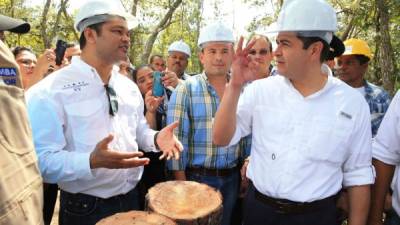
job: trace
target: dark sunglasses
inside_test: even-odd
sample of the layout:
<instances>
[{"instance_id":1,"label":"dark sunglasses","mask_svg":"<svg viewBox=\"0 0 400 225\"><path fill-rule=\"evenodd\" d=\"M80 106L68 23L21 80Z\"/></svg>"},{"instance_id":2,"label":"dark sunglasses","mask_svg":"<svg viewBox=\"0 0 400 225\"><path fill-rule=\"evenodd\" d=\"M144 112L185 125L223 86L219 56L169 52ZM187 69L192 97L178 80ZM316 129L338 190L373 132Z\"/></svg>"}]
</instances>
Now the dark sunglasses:
<instances>
[{"instance_id":1,"label":"dark sunglasses","mask_svg":"<svg viewBox=\"0 0 400 225\"><path fill-rule=\"evenodd\" d=\"M115 91L112 87L107 84L103 86L105 87L109 102L109 113L111 116L115 116L115 115L118 111L118 105L117 96Z\"/></svg>"},{"instance_id":2,"label":"dark sunglasses","mask_svg":"<svg viewBox=\"0 0 400 225\"><path fill-rule=\"evenodd\" d=\"M269 52L269 50L267 49L260 49L262 50L258 51L258 54L263 55L267 55ZM250 55L256 55L257 53L257 51L253 49L252 48L249 52Z\"/></svg>"}]
</instances>

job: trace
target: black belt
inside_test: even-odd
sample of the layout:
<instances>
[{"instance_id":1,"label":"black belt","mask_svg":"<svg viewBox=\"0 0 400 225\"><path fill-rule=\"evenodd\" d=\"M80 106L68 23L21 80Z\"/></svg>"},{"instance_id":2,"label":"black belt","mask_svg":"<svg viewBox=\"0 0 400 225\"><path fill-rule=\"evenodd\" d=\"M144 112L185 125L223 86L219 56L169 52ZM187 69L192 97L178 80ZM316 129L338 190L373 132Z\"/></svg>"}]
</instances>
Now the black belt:
<instances>
[{"instance_id":1,"label":"black belt","mask_svg":"<svg viewBox=\"0 0 400 225\"><path fill-rule=\"evenodd\" d=\"M227 169L212 169L201 167L188 167L190 168L186 168L186 172L190 173L195 174L206 176L210 176L225 177L230 175L237 171L238 171L238 167L235 167Z\"/></svg>"},{"instance_id":2,"label":"black belt","mask_svg":"<svg viewBox=\"0 0 400 225\"><path fill-rule=\"evenodd\" d=\"M109 197L110 198L104 198L98 197L91 195L80 193L72 193L62 190L59 192L69 198L78 199L83 197L88 198L96 199L97 201L106 202L112 201L116 199L121 199L128 196L129 195L136 191L137 191L138 185L136 185L136 187L128 192L124 194L121 194Z\"/></svg>"},{"instance_id":3,"label":"black belt","mask_svg":"<svg viewBox=\"0 0 400 225\"><path fill-rule=\"evenodd\" d=\"M255 199L270 206L274 208L280 213L287 214L291 214L311 212L317 211L329 206L335 205L336 195L323 199L314 201L312 202L298 202L292 201L285 199L278 199L267 196L261 193L254 187L255 193Z\"/></svg>"}]
</instances>

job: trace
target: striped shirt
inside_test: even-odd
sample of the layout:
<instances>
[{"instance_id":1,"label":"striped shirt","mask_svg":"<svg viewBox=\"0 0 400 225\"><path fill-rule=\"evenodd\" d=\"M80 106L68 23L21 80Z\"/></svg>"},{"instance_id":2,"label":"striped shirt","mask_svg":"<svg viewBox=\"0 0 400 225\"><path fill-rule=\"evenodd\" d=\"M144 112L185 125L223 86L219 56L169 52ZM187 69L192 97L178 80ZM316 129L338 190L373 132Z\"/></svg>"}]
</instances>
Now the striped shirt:
<instances>
[{"instance_id":1,"label":"striped shirt","mask_svg":"<svg viewBox=\"0 0 400 225\"><path fill-rule=\"evenodd\" d=\"M212 130L214 117L220 102L219 98L216 91L209 82L206 75L203 73L194 76L187 80L181 85L177 87L171 96L168 106L167 119L167 123L169 124L175 121L179 121L179 125L175 130L175 134L185 147L179 160L168 160L168 168L171 170L184 170L188 167L200 167L212 169L223 169L236 167L240 153L238 145L227 147L218 147L212 143Z\"/></svg>"}]
</instances>

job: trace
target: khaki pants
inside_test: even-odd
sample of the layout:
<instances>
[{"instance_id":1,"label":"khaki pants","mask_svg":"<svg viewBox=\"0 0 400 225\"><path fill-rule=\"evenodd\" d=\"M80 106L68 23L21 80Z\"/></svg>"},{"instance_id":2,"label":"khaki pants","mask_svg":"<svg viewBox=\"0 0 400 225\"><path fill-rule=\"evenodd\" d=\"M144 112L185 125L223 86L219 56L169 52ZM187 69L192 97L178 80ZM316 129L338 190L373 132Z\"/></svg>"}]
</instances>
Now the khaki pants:
<instances>
[{"instance_id":1,"label":"khaki pants","mask_svg":"<svg viewBox=\"0 0 400 225\"><path fill-rule=\"evenodd\" d=\"M8 86L0 84L0 180L0 225L38 225L43 224L42 212L43 200L42 179L38 168L36 155L33 144L31 130L29 123L22 89L12 86Z\"/></svg>"}]
</instances>

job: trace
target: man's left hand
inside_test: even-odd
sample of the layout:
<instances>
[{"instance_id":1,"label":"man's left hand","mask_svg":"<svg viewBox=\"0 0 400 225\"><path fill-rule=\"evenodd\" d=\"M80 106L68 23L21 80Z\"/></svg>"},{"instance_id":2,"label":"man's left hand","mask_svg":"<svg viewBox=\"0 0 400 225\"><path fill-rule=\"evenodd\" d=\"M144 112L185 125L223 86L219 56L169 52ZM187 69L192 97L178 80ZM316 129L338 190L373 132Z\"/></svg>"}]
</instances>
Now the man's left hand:
<instances>
[{"instance_id":1,"label":"man's left hand","mask_svg":"<svg viewBox=\"0 0 400 225\"><path fill-rule=\"evenodd\" d=\"M183 149L183 147L181 143L174 134L173 131L179 124L179 122L177 121L167 126L160 131L159 132L155 141L158 145L162 154L160 157L160 159L166 158L168 160L174 157L175 160L179 159L180 153Z\"/></svg>"}]
</instances>

